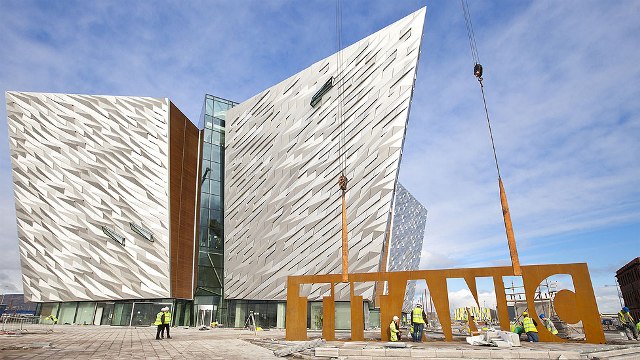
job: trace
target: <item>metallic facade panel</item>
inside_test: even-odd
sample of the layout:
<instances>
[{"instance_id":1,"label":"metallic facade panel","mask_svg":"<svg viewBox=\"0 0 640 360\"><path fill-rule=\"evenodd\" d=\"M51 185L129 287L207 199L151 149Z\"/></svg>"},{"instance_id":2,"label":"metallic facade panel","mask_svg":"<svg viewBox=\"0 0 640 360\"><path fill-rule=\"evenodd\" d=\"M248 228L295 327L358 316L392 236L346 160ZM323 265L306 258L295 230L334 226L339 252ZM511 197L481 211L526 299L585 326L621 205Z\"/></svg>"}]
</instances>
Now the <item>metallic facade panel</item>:
<instances>
[{"instance_id":1,"label":"metallic facade panel","mask_svg":"<svg viewBox=\"0 0 640 360\"><path fill-rule=\"evenodd\" d=\"M229 110L227 117L225 187L225 298L285 300L287 275L337 273L341 272L341 247L340 192L336 182L340 174L338 104L342 107L344 118L346 173L348 179L347 204L349 235L349 272L376 272L380 269L382 247L389 219L416 72L426 9L422 9L341 51L342 67L338 73L336 54L318 62L299 73ZM373 292L373 283L357 284L356 294L370 299ZM312 98L333 76L333 85L314 106L310 105ZM329 286L309 288L306 295L315 299L328 292ZM348 291L338 291L337 299L348 299ZM338 101L338 91L342 87L343 100Z\"/></svg>"},{"instance_id":2,"label":"metallic facade panel","mask_svg":"<svg viewBox=\"0 0 640 360\"><path fill-rule=\"evenodd\" d=\"M168 148L169 100L151 98L8 92L6 96L10 149L12 163L20 250L25 297L33 302L147 298L164 298L170 296L169 265L169 163ZM132 230L131 223L141 226L153 234L153 243ZM102 230L103 226L125 237L124 246L109 237Z\"/></svg>"},{"instance_id":3,"label":"metallic facade panel","mask_svg":"<svg viewBox=\"0 0 640 360\"><path fill-rule=\"evenodd\" d=\"M419 268L421 254L427 217L427 209L399 183L397 185L394 203L394 214L392 224L392 231L389 256L388 271L395 271L418 270ZM415 294L415 280L408 282L405 298L403 305L403 312L410 312L412 308Z\"/></svg>"}]
</instances>

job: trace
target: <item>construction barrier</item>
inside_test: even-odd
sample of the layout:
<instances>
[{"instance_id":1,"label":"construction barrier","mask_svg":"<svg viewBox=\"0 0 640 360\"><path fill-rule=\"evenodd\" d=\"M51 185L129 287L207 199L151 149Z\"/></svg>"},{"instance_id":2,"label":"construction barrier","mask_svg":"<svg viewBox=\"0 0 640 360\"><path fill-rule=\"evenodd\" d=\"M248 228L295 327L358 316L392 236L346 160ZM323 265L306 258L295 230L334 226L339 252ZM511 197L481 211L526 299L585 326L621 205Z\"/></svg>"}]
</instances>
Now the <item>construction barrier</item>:
<instances>
[{"instance_id":1,"label":"construction barrier","mask_svg":"<svg viewBox=\"0 0 640 360\"><path fill-rule=\"evenodd\" d=\"M55 325L53 321L38 316L28 315L5 315L0 318L1 326L0 335L18 335L26 333L47 333L52 332Z\"/></svg>"}]
</instances>

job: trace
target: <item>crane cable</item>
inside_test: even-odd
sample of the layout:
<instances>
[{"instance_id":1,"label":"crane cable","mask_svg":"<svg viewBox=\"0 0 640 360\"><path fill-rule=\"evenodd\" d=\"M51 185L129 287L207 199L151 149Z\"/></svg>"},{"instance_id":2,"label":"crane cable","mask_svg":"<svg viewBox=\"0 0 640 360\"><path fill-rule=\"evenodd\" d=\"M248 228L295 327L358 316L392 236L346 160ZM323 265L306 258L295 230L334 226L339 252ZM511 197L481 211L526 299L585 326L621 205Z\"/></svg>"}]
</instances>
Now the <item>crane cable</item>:
<instances>
[{"instance_id":1,"label":"crane cable","mask_svg":"<svg viewBox=\"0 0 640 360\"><path fill-rule=\"evenodd\" d=\"M337 120L339 124L339 163L341 175L346 177L346 156L344 148L346 144L345 133L345 127L343 110L343 86L344 88L343 73L342 32L342 8L340 0L336 0L336 54L337 68L335 81L337 86L338 93L337 112Z\"/></svg>"},{"instance_id":2,"label":"crane cable","mask_svg":"<svg viewBox=\"0 0 640 360\"><path fill-rule=\"evenodd\" d=\"M347 186L346 169L346 158L345 149L346 145L345 130L346 126L344 121L343 106L343 89L344 83L343 79L344 75L343 72L342 35L342 9L340 0L336 0L336 32L337 48L336 59L337 63L336 78L338 94L337 100L337 120L339 127L339 146L338 151L339 159L340 175L338 181L338 185L341 191L341 219L342 225L341 234L342 282L348 282L348 260L349 252L348 239L347 218L346 195Z\"/></svg>"},{"instance_id":3,"label":"crane cable","mask_svg":"<svg viewBox=\"0 0 640 360\"><path fill-rule=\"evenodd\" d=\"M489 130L490 137L493 151L494 159L499 179L500 177L500 173L491 126L488 112L483 83L483 69L480 62L471 18L466 0L461 0L461 5L463 10L469 43L474 66L474 74L477 78L480 85L483 101L485 113Z\"/></svg>"},{"instance_id":4,"label":"crane cable","mask_svg":"<svg viewBox=\"0 0 640 360\"><path fill-rule=\"evenodd\" d=\"M494 159L498 176L499 189L504 222L512 264L514 275L519 276L522 274L511 220L506 194L500 173L490 121L488 112L483 83L483 68L480 62L472 23L470 14L466 0L461 0L462 7L472 56L474 64L474 73L480 85L483 101L486 118L489 130Z\"/></svg>"}]
</instances>

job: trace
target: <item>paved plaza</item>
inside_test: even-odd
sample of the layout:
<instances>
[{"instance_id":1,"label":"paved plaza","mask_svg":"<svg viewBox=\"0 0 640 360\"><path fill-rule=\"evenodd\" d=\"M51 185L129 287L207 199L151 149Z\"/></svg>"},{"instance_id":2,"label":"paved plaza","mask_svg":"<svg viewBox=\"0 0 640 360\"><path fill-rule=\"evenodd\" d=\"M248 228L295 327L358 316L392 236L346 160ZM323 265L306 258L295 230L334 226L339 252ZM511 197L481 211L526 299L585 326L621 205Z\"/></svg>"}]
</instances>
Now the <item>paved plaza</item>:
<instances>
[{"instance_id":1,"label":"paved plaza","mask_svg":"<svg viewBox=\"0 0 640 360\"><path fill-rule=\"evenodd\" d=\"M246 330L221 328L206 330L194 328L171 328L172 339L155 340L156 327L67 326L56 326L51 333L51 328L40 328L24 334L0 334L0 359L172 359L226 359L230 360L249 359L284 359L274 355L274 351L301 346L305 342L288 342L284 340L284 329L253 332ZM514 359L608 359L623 360L640 359L640 342L615 339L613 332L612 344L600 345L573 343L564 344L550 343L524 343L519 348L503 349L466 345L460 338L453 342L433 341L419 344L411 343L405 349L392 349L385 347L385 343L373 341L358 342L336 341L323 343L320 347L307 349L287 358L362 360L387 359L487 359L491 358ZM319 338L320 332L309 331L310 338ZM367 337L374 337L376 333L367 331ZM348 332L338 335L348 336Z\"/></svg>"},{"instance_id":2,"label":"paved plaza","mask_svg":"<svg viewBox=\"0 0 640 360\"><path fill-rule=\"evenodd\" d=\"M52 333L35 333L16 336L0 335L0 359L108 359L227 359L231 360L248 359L281 359L270 350L247 341L247 339L256 339L255 334L247 330L219 329L201 331L195 328L171 328L172 339L155 340L156 327L72 326L56 326ZM269 338L270 331L258 332L258 337Z\"/></svg>"}]
</instances>

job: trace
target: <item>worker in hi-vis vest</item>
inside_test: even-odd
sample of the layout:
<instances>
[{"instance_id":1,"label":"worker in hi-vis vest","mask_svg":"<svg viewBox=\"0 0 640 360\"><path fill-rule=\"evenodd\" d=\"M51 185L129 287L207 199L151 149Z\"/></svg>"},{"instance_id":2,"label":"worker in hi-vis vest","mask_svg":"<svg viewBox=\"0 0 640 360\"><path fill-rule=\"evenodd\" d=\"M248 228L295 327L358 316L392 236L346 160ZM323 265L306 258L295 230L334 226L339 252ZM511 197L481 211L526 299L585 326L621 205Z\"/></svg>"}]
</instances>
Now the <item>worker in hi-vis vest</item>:
<instances>
[{"instance_id":1,"label":"worker in hi-vis vest","mask_svg":"<svg viewBox=\"0 0 640 360\"><path fill-rule=\"evenodd\" d=\"M418 303L412 313L413 336L412 337L414 342L422 342L422 335L425 322L424 320L423 313L422 304Z\"/></svg>"},{"instance_id":2,"label":"worker in hi-vis vest","mask_svg":"<svg viewBox=\"0 0 640 360\"><path fill-rule=\"evenodd\" d=\"M524 332L525 332L527 336L527 340L530 342L538 342L539 340L537 327L536 329L537 323L531 317L530 319L528 312L523 312L524 320L523 318L522 323L524 328Z\"/></svg>"},{"instance_id":3,"label":"worker in hi-vis vest","mask_svg":"<svg viewBox=\"0 0 640 360\"><path fill-rule=\"evenodd\" d=\"M551 320L551 319L545 317L545 313L539 315L540 320L541 318L542 323L548 331L552 333L553 335L557 335L558 333L558 331L555 326Z\"/></svg>"},{"instance_id":4,"label":"worker in hi-vis vest","mask_svg":"<svg viewBox=\"0 0 640 360\"><path fill-rule=\"evenodd\" d=\"M618 314L618 319L621 328L627 336L628 340L632 340L632 336L628 333L632 333L634 339L638 340L638 331L635 325L635 322L629 311L628 307L624 306Z\"/></svg>"},{"instance_id":5,"label":"worker in hi-vis vest","mask_svg":"<svg viewBox=\"0 0 640 360\"><path fill-rule=\"evenodd\" d=\"M390 330L390 341L395 342L399 340L399 320L398 316L394 316L392 321L389 326Z\"/></svg>"},{"instance_id":6,"label":"worker in hi-vis vest","mask_svg":"<svg viewBox=\"0 0 640 360\"><path fill-rule=\"evenodd\" d=\"M171 314L168 307L163 307L156 317L156 321L154 323L157 327L156 340L164 339L164 333L166 328L167 338L171 339L169 331L169 327L171 322Z\"/></svg>"}]
</instances>

